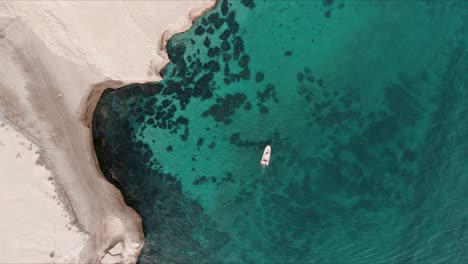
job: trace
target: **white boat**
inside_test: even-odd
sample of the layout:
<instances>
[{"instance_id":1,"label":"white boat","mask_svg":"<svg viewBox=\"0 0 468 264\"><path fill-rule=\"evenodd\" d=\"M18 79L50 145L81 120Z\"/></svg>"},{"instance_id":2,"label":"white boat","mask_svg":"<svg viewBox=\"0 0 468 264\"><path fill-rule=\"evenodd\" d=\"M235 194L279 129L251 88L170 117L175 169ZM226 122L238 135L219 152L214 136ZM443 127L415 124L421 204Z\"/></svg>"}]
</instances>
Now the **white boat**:
<instances>
[{"instance_id":1,"label":"white boat","mask_svg":"<svg viewBox=\"0 0 468 264\"><path fill-rule=\"evenodd\" d=\"M271 149L270 145L267 145L264 150L263 155L261 161L261 166L266 167L269 165L271 153Z\"/></svg>"}]
</instances>

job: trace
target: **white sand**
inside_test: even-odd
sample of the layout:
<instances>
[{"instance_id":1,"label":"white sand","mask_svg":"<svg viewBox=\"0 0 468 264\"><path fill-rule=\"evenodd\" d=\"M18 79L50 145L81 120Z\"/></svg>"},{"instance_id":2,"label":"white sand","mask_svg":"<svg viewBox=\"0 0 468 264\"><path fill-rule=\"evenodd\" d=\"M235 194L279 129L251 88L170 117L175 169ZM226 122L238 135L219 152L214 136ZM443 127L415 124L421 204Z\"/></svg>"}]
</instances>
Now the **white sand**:
<instances>
[{"instance_id":1,"label":"white sand","mask_svg":"<svg viewBox=\"0 0 468 264\"><path fill-rule=\"evenodd\" d=\"M0 3L0 119L8 122L29 140L21 139L28 147L31 140L40 148L40 157L47 169L34 164L35 153L12 141L5 147L0 147L0 156L11 157L14 152L15 162L0 162L2 186L0 204L6 211L0 219L1 234L8 234L0 246L0 262L76 262L97 263L105 256L105 262L135 262L144 242L140 216L126 205L117 189L106 181L99 170L94 156L89 127L90 116L103 85L91 85L108 80L142 81L161 79L157 73L167 61L167 55L162 48L169 36L175 32L186 30L191 24L192 18L213 5L215 1L92 2L55 2L35 1L31 2L14 1ZM68 230L67 218L77 224L71 230L80 230L86 234ZM1 140L16 133L2 129L0 133ZM49 173L53 176L55 187L47 180ZM107 82L115 88L123 83ZM22 159L16 160L16 152L21 152ZM88 96L94 86L98 89ZM37 211L41 204L46 209ZM58 204L54 196L62 202ZM53 250L54 259L50 259Z\"/></svg>"},{"instance_id":2,"label":"white sand","mask_svg":"<svg viewBox=\"0 0 468 264\"><path fill-rule=\"evenodd\" d=\"M86 240L86 236L77 230L75 226L69 225L71 218L65 211L55 192L55 183L51 174L46 168L38 163L38 147L33 144L11 127L0 121L0 168L2 168L0 183L3 187L0 196L0 203L3 211L0 229L2 236L0 243L0 263L61 262L70 262L70 256L76 256Z\"/></svg>"}]
</instances>

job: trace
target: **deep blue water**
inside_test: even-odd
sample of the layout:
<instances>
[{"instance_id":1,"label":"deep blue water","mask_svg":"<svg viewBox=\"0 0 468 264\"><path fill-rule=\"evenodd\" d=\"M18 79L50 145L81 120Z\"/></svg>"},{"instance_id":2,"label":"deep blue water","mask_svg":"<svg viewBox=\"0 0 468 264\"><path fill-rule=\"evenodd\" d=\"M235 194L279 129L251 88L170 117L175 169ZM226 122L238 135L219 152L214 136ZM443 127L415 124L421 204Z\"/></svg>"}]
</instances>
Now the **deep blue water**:
<instances>
[{"instance_id":1,"label":"deep blue water","mask_svg":"<svg viewBox=\"0 0 468 264\"><path fill-rule=\"evenodd\" d=\"M106 90L95 111L93 123L94 144L101 167L106 177L122 191L128 203L142 215L146 244L139 259L140 263L466 263L468 259L468 85L468 52L467 47L468 3L459 1L246 1L219 1L215 9L200 17L189 31L174 36L168 45L171 62L163 72L164 80L159 83L132 84L117 90ZM266 144L272 145L271 165L263 171L258 163Z\"/></svg>"}]
</instances>

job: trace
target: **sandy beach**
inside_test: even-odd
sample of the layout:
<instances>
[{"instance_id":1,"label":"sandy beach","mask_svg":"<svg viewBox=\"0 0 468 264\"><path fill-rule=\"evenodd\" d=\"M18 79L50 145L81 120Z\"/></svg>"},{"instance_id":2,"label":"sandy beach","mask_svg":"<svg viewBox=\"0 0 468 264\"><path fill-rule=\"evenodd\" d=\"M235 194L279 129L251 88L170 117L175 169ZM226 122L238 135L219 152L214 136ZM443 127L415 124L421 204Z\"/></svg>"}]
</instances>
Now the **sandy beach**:
<instances>
[{"instance_id":1,"label":"sandy beach","mask_svg":"<svg viewBox=\"0 0 468 264\"><path fill-rule=\"evenodd\" d=\"M193 19L214 5L215 1L92 2L52 2L42 1L20 2L0 2L0 149L3 190L0 194L0 203L9 213L0 220L0 232L7 237L0 245L0 262L18 263L65 262L94 263L135 263L144 243L140 216L131 208L126 205L119 191L102 176L95 158L89 126L90 116L102 90L107 87L116 88L126 83L160 80L159 71L168 61L164 48L171 35L186 30L191 26Z\"/></svg>"}]
</instances>

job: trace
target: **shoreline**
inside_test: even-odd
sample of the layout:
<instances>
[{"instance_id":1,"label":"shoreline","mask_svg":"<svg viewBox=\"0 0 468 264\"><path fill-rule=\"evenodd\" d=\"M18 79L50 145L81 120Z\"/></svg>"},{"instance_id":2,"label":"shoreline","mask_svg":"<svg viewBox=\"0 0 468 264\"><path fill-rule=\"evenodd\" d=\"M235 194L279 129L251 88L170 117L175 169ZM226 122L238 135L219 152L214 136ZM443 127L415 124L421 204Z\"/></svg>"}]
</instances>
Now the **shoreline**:
<instances>
[{"instance_id":1,"label":"shoreline","mask_svg":"<svg viewBox=\"0 0 468 264\"><path fill-rule=\"evenodd\" d=\"M207 12L211 11L216 5L218 0L208 1L210 5L190 10L185 17L186 21L181 25L167 28L162 34L160 40L159 44L158 53L163 60L158 62L158 61L155 62L154 69L155 73L158 77L158 78L162 79L160 73L167 65L170 61L168 55L166 47L169 40L176 34L183 33L190 29L195 21L197 19L202 16Z\"/></svg>"},{"instance_id":2,"label":"shoreline","mask_svg":"<svg viewBox=\"0 0 468 264\"><path fill-rule=\"evenodd\" d=\"M92 116L99 100L103 92L107 89L118 89L130 84L133 83L159 82L163 79L160 74L170 62L166 47L169 40L176 34L184 33L192 27L195 20L202 16L207 12L211 11L216 5L218 0L208 0L204 2L211 4L205 6L189 10L188 14L186 14L184 23L179 27L170 27L162 32L158 47L158 54L162 60L155 65L153 65L153 71L157 77L157 79L136 80L131 80L127 79L123 80L120 79L116 80L111 79L96 83L90 85L88 96L84 97L79 107L78 114L80 120L85 127L92 128ZM154 63L154 57L151 62Z\"/></svg>"},{"instance_id":3,"label":"shoreline","mask_svg":"<svg viewBox=\"0 0 468 264\"><path fill-rule=\"evenodd\" d=\"M32 2L27 3L15 2L0 4L0 9L11 16L10 23L0 26L5 36L0 45L1 60L5 68L0 73L4 77L0 84L0 106L4 115L22 134L26 135L41 149L40 157L53 175L58 187L57 192L63 189L62 199L76 215L75 225L88 236L83 249L76 255L68 256L71 262L135 263L144 244L144 237L140 216L124 202L122 193L105 179L101 172L95 155L90 128L93 111L105 85L117 88L129 83L112 79L155 81L161 80L159 72L169 61L165 48L168 40L175 34L189 30L194 20L215 6L215 1L183 2L187 9L180 17L180 2L148 3L138 3L122 2L112 5L112 9L102 3L90 3L72 2L64 4L60 3ZM94 20L94 14L113 14L100 22L117 23L112 18L120 12L142 15L145 19L136 22L133 17L114 26L119 30L110 32L115 34L114 42L121 41L121 31L136 36L122 48L118 46L116 51L132 47L141 53L115 58L112 41L96 47L95 43L101 36L100 28L93 30L96 25L86 25L86 14ZM163 27L157 53L153 55L148 71L141 72L136 69L144 69L145 57L152 52L149 48L158 25ZM161 26L162 22L154 22L154 10L158 10L168 22L179 16L178 23ZM140 30L129 30L132 26ZM69 36L62 36L64 30ZM170 11L163 12L164 8Z\"/></svg>"}]
</instances>

